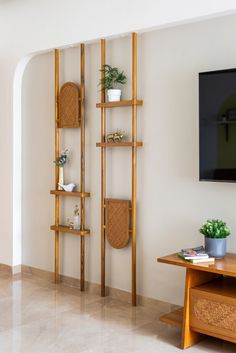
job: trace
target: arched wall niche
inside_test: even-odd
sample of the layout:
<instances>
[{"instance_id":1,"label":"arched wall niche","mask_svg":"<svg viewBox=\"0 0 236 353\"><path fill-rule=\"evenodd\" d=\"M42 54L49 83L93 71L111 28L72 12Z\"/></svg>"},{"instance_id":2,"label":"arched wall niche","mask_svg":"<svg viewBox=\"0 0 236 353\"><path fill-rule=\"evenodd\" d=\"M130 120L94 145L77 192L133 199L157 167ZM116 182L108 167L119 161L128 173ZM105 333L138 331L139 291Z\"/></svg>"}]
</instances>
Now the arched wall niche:
<instances>
[{"instance_id":1,"label":"arched wall niche","mask_svg":"<svg viewBox=\"0 0 236 353\"><path fill-rule=\"evenodd\" d=\"M19 272L20 270L19 265L23 264L22 263L22 197L22 82L25 70L30 61L35 55L29 55L22 58L18 64L15 72L13 84L13 201L12 199L13 205L13 247L12 264L15 268L17 265Z\"/></svg>"}]
</instances>

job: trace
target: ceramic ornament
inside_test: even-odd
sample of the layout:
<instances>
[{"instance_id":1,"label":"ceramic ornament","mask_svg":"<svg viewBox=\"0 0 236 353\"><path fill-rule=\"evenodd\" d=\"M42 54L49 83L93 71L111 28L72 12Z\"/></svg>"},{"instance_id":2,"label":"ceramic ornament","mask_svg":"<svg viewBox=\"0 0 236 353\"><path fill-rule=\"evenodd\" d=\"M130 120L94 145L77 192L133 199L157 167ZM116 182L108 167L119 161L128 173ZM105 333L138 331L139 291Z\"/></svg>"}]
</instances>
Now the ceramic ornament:
<instances>
[{"instance_id":1,"label":"ceramic ornament","mask_svg":"<svg viewBox=\"0 0 236 353\"><path fill-rule=\"evenodd\" d=\"M61 184L57 184L62 188L63 188L64 191L68 192L72 192L75 187L75 184L71 183L66 185Z\"/></svg>"}]
</instances>

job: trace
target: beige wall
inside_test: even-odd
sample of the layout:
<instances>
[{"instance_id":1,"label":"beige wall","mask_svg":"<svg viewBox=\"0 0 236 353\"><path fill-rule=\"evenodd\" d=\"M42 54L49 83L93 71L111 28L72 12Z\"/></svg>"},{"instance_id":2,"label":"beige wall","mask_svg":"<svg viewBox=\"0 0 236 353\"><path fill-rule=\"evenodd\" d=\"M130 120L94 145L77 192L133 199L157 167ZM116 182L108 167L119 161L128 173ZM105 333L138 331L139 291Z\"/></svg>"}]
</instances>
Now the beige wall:
<instances>
[{"instance_id":1,"label":"beige wall","mask_svg":"<svg viewBox=\"0 0 236 353\"><path fill-rule=\"evenodd\" d=\"M12 265L17 265L21 263L21 252L20 197L21 191L19 186L21 169L20 164L20 152L21 148L19 124L20 116L20 108L17 104L14 114L13 105L21 100L21 74L27 56L32 53L48 50L55 47L59 47L107 36L114 36L136 30L143 31L149 28L158 28L182 22L188 22L211 17L234 13L236 8L234 0L197 0L181 0L177 1L169 0L120 0L118 7L116 1L110 0L85 0L43 0L39 1L35 0L0 0L0 33L2 33L0 46L0 149L4 152L1 163L0 186L1 201L0 206L0 221L1 225L0 242L0 262ZM13 84L15 84L15 90L13 99Z\"/></svg>"},{"instance_id":2,"label":"beige wall","mask_svg":"<svg viewBox=\"0 0 236 353\"><path fill-rule=\"evenodd\" d=\"M156 257L173 252L181 248L200 244L203 238L198 233L199 225L209 217L221 217L227 221L232 229L232 236L229 240L229 251L236 252L236 241L233 235L236 231L235 208L236 191L235 184L198 182L198 72L203 71L235 67L236 59L236 48L233 44L236 27L236 16L146 33L139 36L139 95L144 101L144 106L139 109L139 134L145 145L138 155L138 293L151 297L181 304L183 289L183 270L156 263ZM53 185L53 54L39 55L31 61L26 70L23 83L23 263L53 271L53 233L48 230L53 220L53 197L48 194ZM100 273L100 150L94 147L100 136L100 112L94 107L99 98L97 83L99 78L100 50L99 44L89 44L86 50L86 187L92 194L87 211L87 222L92 234L86 241L86 280L99 283ZM112 197L130 197L130 152L126 150L113 150L108 152L108 195ZM107 260L107 280L111 286L130 291L130 278L131 250L130 246L123 250L115 250L108 247ZM124 98L129 98L131 61L130 39L126 37L108 42L108 62L127 71L129 82L124 91ZM79 277L79 239L66 234L61 241L61 271L67 275ZM72 150L71 161L66 170L68 182L79 180L79 165L75 155L79 150L79 142L78 131L63 131L62 147L67 147ZM78 48L66 50L62 53L61 80L74 80L78 82L79 53ZM108 113L109 130L120 128L128 131L130 124L130 110L122 108ZM62 217L66 218L72 212L74 201L66 200Z\"/></svg>"}]
</instances>

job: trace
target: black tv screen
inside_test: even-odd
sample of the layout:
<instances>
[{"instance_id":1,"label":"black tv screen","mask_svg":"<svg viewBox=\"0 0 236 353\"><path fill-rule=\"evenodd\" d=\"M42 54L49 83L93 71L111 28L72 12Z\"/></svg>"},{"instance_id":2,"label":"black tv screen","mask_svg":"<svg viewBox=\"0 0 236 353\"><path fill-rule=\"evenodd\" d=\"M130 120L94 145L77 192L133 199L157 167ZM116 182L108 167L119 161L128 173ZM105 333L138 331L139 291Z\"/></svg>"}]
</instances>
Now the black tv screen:
<instances>
[{"instance_id":1,"label":"black tv screen","mask_svg":"<svg viewBox=\"0 0 236 353\"><path fill-rule=\"evenodd\" d=\"M199 73L199 98L200 136L200 180L213 181L236 181L236 69L223 70Z\"/></svg>"}]
</instances>

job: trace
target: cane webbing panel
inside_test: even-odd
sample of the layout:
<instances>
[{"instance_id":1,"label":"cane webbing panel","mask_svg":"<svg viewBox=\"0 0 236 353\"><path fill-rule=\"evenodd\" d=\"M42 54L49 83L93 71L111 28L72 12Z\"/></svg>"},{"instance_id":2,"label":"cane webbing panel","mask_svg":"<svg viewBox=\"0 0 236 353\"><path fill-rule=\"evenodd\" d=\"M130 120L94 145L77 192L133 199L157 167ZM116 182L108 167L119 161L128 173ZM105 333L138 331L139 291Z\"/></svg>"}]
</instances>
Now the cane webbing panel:
<instances>
[{"instance_id":1,"label":"cane webbing panel","mask_svg":"<svg viewBox=\"0 0 236 353\"><path fill-rule=\"evenodd\" d=\"M59 127L62 128L75 128L80 127L80 115L79 92L79 88L75 83L71 82L66 82L61 88L59 96Z\"/></svg>"},{"instance_id":2,"label":"cane webbing panel","mask_svg":"<svg viewBox=\"0 0 236 353\"><path fill-rule=\"evenodd\" d=\"M130 201L128 200L110 199L106 199L106 235L107 239L111 246L117 249L120 249L124 247L128 244L129 240L130 216Z\"/></svg>"}]
</instances>

